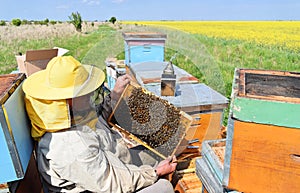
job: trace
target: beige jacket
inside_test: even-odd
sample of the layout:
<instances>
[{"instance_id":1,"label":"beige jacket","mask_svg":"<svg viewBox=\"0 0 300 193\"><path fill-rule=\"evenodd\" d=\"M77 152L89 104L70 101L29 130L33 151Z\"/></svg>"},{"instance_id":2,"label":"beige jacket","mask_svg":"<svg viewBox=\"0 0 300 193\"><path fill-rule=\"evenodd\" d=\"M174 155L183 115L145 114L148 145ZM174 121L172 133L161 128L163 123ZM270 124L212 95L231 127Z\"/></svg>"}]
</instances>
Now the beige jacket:
<instances>
[{"instance_id":1,"label":"beige jacket","mask_svg":"<svg viewBox=\"0 0 300 193\"><path fill-rule=\"evenodd\" d=\"M118 133L110 128L106 121L108 116L111 112L110 97L106 96L103 108L103 114L96 125L96 132L87 126L82 126L66 130L53 133L46 133L41 139L38 144L37 153L38 169L50 191L59 192L80 192L86 190L99 193L112 193L133 192L154 183L158 178L153 168L149 165L143 165L139 167L133 164L135 160L132 160L128 149L125 143Z\"/></svg>"}]
</instances>

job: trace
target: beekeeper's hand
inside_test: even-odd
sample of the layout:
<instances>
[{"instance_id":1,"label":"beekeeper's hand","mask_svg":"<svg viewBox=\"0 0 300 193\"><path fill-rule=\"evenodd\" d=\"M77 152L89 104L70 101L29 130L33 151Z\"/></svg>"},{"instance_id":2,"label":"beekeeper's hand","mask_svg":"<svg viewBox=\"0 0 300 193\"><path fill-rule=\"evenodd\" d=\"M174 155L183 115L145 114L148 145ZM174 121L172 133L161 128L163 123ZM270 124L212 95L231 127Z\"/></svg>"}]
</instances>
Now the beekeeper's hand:
<instances>
[{"instance_id":1,"label":"beekeeper's hand","mask_svg":"<svg viewBox=\"0 0 300 193\"><path fill-rule=\"evenodd\" d=\"M131 78L128 74L125 74L125 75L118 77L115 85L111 93L111 99L117 101L118 101L126 86L127 85L129 84L132 79Z\"/></svg>"},{"instance_id":2,"label":"beekeeper's hand","mask_svg":"<svg viewBox=\"0 0 300 193\"><path fill-rule=\"evenodd\" d=\"M177 164L176 162L176 158L174 155L173 157L169 157L166 159L160 162L155 169L158 176L164 176L164 175L172 173L176 168Z\"/></svg>"}]
</instances>

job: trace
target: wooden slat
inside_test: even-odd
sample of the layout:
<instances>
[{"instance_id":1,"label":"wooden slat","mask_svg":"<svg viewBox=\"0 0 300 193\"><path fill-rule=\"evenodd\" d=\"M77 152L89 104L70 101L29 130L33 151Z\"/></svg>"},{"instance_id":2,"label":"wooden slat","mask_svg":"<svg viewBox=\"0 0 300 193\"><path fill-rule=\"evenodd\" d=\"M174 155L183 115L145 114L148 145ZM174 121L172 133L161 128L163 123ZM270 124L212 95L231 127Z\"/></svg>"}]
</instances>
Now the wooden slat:
<instances>
[{"instance_id":1,"label":"wooden slat","mask_svg":"<svg viewBox=\"0 0 300 193\"><path fill-rule=\"evenodd\" d=\"M230 163L229 182L228 187L232 189L236 189L243 192L278 193L284 192L295 193L300 191L300 160L298 159L300 155L300 151L299 147L300 143L300 131L296 129L267 125L251 123L234 120L234 131L232 141L232 151Z\"/></svg>"},{"instance_id":2,"label":"wooden slat","mask_svg":"<svg viewBox=\"0 0 300 193\"><path fill-rule=\"evenodd\" d=\"M201 145L202 141L204 140L208 140L217 139L222 126L222 119L223 113L221 112L208 112L206 113L200 114L201 118L198 125L192 125L187 132L186 139L189 140L195 139L199 139L199 142L194 144Z\"/></svg>"},{"instance_id":3,"label":"wooden slat","mask_svg":"<svg viewBox=\"0 0 300 193\"><path fill-rule=\"evenodd\" d=\"M300 103L291 103L279 101L261 100L254 99L241 97L236 97L233 99L232 112L234 118L242 121L251 122L281 126L288 127L296 128L300 128L300 121L299 117L300 111Z\"/></svg>"},{"instance_id":4,"label":"wooden slat","mask_svg":"<svg viewBox=\"0 0 300 193\"><path fill-rule=\"evenodd\" d=\"M281 71L260 70L242 69L236 69L235 76L236 79L234 83L238 85L235 90L236 96L245 97L249 97L259 99L271 100L280 101L284 101L300 103L300 74L291 72Z\"/></svg>"},{"instance_id":5,"label":"wooden slat","mask_svg":"<svg viewBox=\"0 0 300 193\"><path fill-rule=\"evenodd\" d=\"M202 184L200 180L197 176L196 173L188 173L190 174L185 174L181 176L180 177L180 181L179 179L177 187L175 187L175 192L184 193L188 193L201 192L202 188Z\"/></svg>"},{"instance_id":6,"label":"wooden slat","mask_svg":"<svg viewBox=\"0 0 300 193\"><path fill-rule=\"evenodd\" d=\"M18 74L8 74L0 75L0 83L1 81L0 88L0 104L3 104L15 90L25 78L25 74L21 73L16 73Z\"/></svg>"}]
</instances>

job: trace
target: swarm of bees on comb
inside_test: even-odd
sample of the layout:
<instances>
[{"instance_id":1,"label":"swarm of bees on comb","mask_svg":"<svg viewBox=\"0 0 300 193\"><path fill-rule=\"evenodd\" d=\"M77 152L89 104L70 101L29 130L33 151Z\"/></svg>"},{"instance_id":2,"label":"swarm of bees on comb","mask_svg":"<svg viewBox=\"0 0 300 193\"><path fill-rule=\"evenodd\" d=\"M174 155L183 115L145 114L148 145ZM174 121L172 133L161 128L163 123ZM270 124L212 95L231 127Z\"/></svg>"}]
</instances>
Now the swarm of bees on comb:
<instances>
[{"instance_id":1,"label":"swarm of bees on comb","mask_svg":"<svg viewBox=\"0 0 300 193\"><path fill-rule=\"evenodd\" d=\"M142 88L138 87L133 89L129 97L128 98L127 103L131 117L132 125L131 132L137 137L147 143L150 147L155 148L167 155L171 153L178 144L185 133L185 127L181 123L181 116L180 111L173 105L169 103L169 102L158 97L153 94L144 92Z\"/></svg>"}]
</instances>

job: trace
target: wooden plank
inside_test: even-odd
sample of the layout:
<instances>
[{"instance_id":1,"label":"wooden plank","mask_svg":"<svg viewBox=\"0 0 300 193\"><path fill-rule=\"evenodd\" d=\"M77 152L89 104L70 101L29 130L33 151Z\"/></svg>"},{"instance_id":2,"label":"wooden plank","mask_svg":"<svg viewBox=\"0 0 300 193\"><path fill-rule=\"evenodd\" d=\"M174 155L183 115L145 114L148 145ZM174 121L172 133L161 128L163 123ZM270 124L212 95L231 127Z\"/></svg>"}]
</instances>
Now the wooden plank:
<instances>
[{"instance_id":1,"label":"wooden plank","mask_svg":"<svg viewBox=\"0 0 300 193\"><path fill-rule=\"evenodd\" d=\"M4 104L5 102L9 97L15 90L25 78L25 74L21 73L16 73L18 74L8 74L0 75L0 83L1 81L0 88L0 104Z\"/></svg>"},{"instance_id":2,"label":"wooden plank","mask_svg":"<svg viewBox=\"0 0 300 193\"><path fill-rule=\"evenodd\" d=\"M200 158L196 160L196 173L204 187L207 192L212 193L218 193L223 192L223 188L221 182L216 178L214 176L212 172L209 168L206 162L201 158Z\"/></svg>"},{"instance_id":3,"label":"wooden plank","mask_svg":"<svg viewBox=\"0 0 300 193\"><path fill-rule=\"evenodd\" d=\"M167 62L148 61L146 62L138 63L134 63L130 65L130 69L131 69L135 77L138 81L141 86L154 85L160 85L163 71L167 65L169 63ZM174 69L174 72L176 76L176 82L177 84L186 83L199 83L199 80L191 74L180 68L175 65L173 65Z\"/></svg>"},{"instance_id":4,"label":"wooden plank","mask_svg":"<svg viewBox=\"0 0 300 193\"><path fill-rule=\"evenodd\" d=\"M196 173L188 173L190 174L185 174L181 176L178 182L178 186L175 188L175 192L186 193L201 192L202 188L202 184L200 180L197 176Z\"/></svg>"},{"instance_id":5,"label":"wooden plank","mask_svg":"<svg viewBox=\"0 0 300 193\"><path fill-rule=\"evenodd\" d=\"M153 40L151 39L156 40L165 40L167 37L167 35L162 33L156 32L125 32L121 34L123 35L123 36L126 41L131 40L146 40L148 39Z\"/></svg>"},{"instance_id":6,"label":"wooden plank","mask_svg":"<svg viewBox=\"0 0 300 193\"><path fill-rule=\"evenodd\" d=\"M224 165L224 167L230 167L225 171L224 175L228 175L228 188L232 189L236 189L243 192L277 193L284 192L294 193L299 192L300 186L300 159L299 161L300 151L299 147L300 139L300 131L297 129L282 127L271 125L258 124L233 120L233 128L228 128L233 133L232 138L226 143L231 143L231 157L229 166Z\"/></svg>"},{"instance_id":7,"label":"wooden plank","mask_svg":"<svg viewBox=\"0 0 300 193\"><path fill-rule=\"evenodd\" d=\"M217 112L208 112L200 114L197 115L202 117L198 121L199 124L191 125L188 129L185 137L185 141L189 141L191 140L198 139L198 142L196 142L189 145L193 146L197 146L200 148L196 149L183 149L182 152L183 154L194 153L196 157L200 156L201 149L203 140L209 140L218 139L222 126L222 122L223 112L219 111L215 111ZM195 115L191 117L198 117Z\"/></svg>"},{"instance_id":8,"label":"wooden plank","mask_svg":"<svg viewBox=\"0 0 300 193\"><path fill-rule=\"evenodd\" d=\"M296 128L300 128L300 121L299 117L300 111L300 104L296 103L291 103L278 101L262 100L252 99L250 98L236 97L233 99L232 112L234 118L242 121L259 123L276 125L280 126Z\"/></svg>"},{"instance_id":9,"label":"wooden plank","mask_svg":"<svg viewBox=\"0 0 300 193\"><path fill-rule=\"evenodd\" d=\"M212 174L216 180L217 179L221 184L221 182L223 178L224 169L223 166L224 154L221 157L217 155L215 150L213 149L217 147L217 146L222 147L224 147L224 151L225 153L225 139L220 139L218 140L207 140L202 143L202 152L201 152L203 159L206 163L208 167L212 172Z\"/></svg>"},{"instance_id":10,"label":"wooden plank","mask_svg":"<svg viewBox=\"0 0 300 193\"><path fill-rule=\"evenodd\" d=\"M300 77L288 76L282 76L266 74L260 74L246 73L245 76L245 94L248 95L248 94L260 96L274 96L272 97L280 96L294 98L300 98Z\"/></svg>"},{"instance_id":11,"label":"wooden plank","mask_svg":"<svg viewBox=\"0 0 300 193\"><path fill-rule=\"evenodd\" d=\"M247 97L251 98L268 100L279 101L285 101L297 103L300 103L300 88L299 84L300 82L300 78L299 74L292 73L288 72L278 71L255 70L237 69L235 77L236 77L235 82L237 85L236 90L234 90L235 95L241 97Z\"/></svg>"},{"instance_id":12,"label":"wooden plank","mask_svg":"<svg viewBox=\"0 0 300 193\"><path fill-rule=\"evenodd\" d=\"M285 127L300 128L300 121L299 117L300 109L300 74L291 72L279 71L244 69L236 69L235 72L231 98L232 98L231 110L234 118L242 121L276 125ZM283 115L289 115L287 116L281 116Z\"/></svg>"},{"instance_id":13,"label":"wooden plank","mask_svg":"<svg viewBox=\"0 0 300 193\"><path fill-rule=\"evenodd\" d=\"M198 124L192 125L187 132L186 139L189 140L195 139L199 139L199 142L195 143L196 144L201 146L201 144L204 140L208 140L217 139L222 126L222 120L223 112L206 112L208 113L204 113L200 114L201 118L198 123L200 124Z\"/></svg>"},{"instance_id":14,"label":"wooden plank","mask_svg":"<svg viewBox=\"0 0 300 193\"><path fill-rule=\"evenodd\" d=\"M20 84L13 93L2 106L6 116L6 120L8 132L10 133L10 137L5 139L9 145L11 143L15 145L16 151L14 155L11 151L12 160L21 162L17 165L21 164L21 166L24 173L28 165L33 148L33 142L32 138L30 134L31 125L26 112L24 101L24 93L22 89L22 84ZM16 171L18 171L16 167Z\"/></svg>"}]
</instances>

